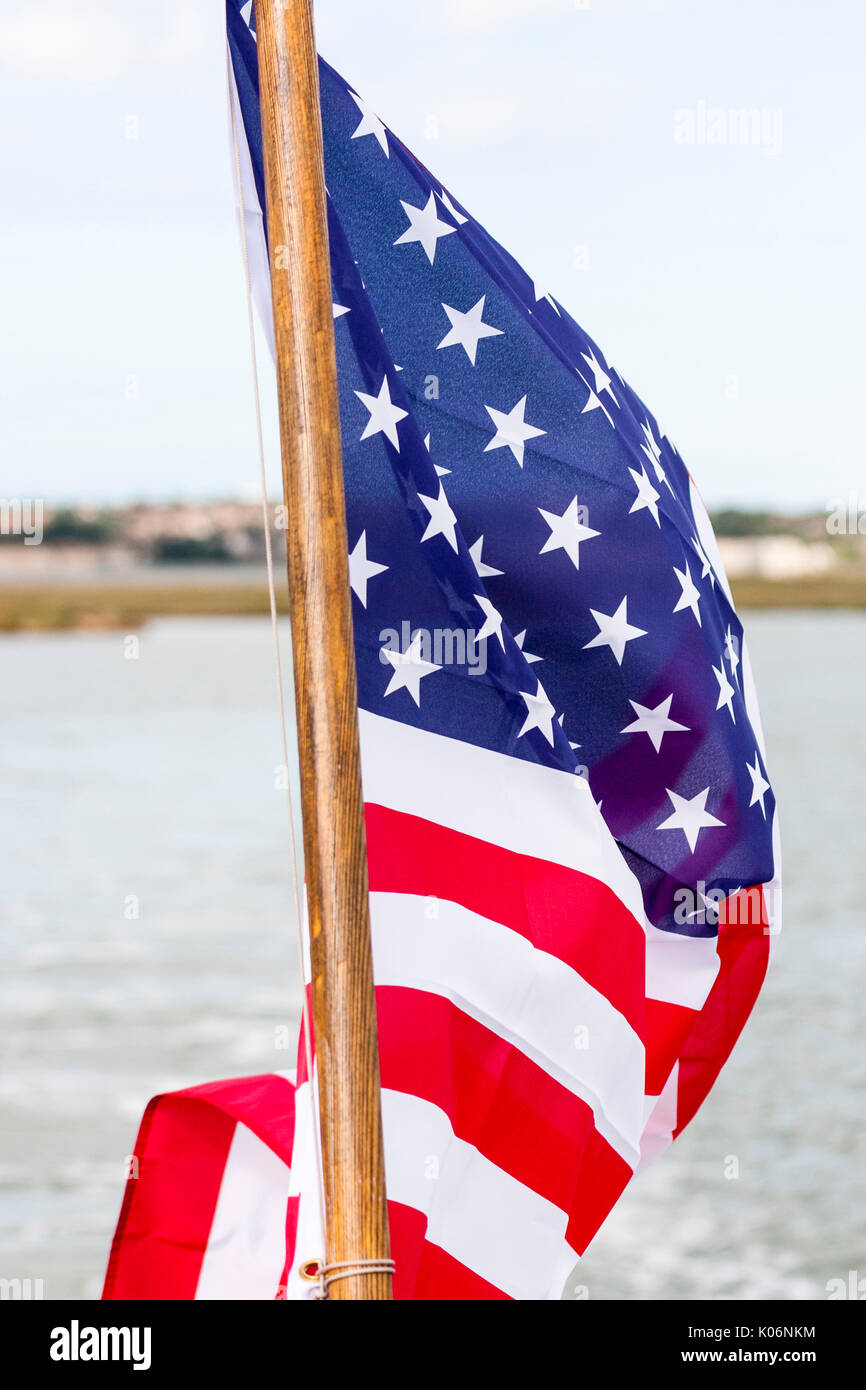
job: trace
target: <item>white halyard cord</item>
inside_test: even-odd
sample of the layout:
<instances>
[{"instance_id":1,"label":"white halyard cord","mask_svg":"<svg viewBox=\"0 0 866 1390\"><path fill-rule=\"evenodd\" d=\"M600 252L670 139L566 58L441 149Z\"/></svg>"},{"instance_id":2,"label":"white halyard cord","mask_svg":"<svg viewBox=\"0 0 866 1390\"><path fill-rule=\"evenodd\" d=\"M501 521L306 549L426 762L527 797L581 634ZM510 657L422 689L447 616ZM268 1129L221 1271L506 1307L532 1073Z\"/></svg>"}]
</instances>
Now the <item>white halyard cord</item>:
<instances>
[{"instance_id":1,"label":"white halyard cord","mask_svg":"<svg viewBox=\"0 0 866 1390\"><path fill-rule=\"evenodd\" d=\"M263 525L266 559L270 614L273 640L282 754L286 775L286 798L290 848L290 862L297 931L299 967L303 989L302 1005L311 1125L315 1155L318 1207L323 1256L328 1247L323 1192L323 1166L311 1047L311 1023L304 967L304 914L299 879L295 817L288 772L289 768L288 742L273 559L270 530L260 394L240 152L230 51L227 44L227 87L240 224L256 423ZM328 1281L324 1259L319 1262L319 1298L327 1298Z\"/></svg>"},{"instance_id":2,"label":"white halyard cord","mask_svg":"<svg viewBox=\"0 0 866 1390\"><path fill-rule=\"evenodd\" d=\"M395 1261L390 1259L369 1258L323 1265L318 1268L319 1282L318 1292L313 1295L314 1299L327 1299L330 1284L342 1278L366 1276L381 1273L393 1276L396 1270Z\"/></svg>"}]
</instances>

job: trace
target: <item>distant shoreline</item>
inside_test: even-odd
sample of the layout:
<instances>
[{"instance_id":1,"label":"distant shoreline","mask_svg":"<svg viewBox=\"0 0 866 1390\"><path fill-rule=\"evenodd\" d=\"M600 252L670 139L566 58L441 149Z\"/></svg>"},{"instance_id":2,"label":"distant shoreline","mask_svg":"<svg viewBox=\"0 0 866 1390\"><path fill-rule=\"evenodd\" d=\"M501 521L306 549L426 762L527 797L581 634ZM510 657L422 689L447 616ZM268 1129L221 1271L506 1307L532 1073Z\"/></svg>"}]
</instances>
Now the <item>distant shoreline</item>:
<instances>
[{"instance_id":1,"label":"distant shoreline","mask_svg":"<svg viewBox=\"0 0 866 1390\"><path fill-rule=\"evenodd\" d=\"M109 582L25 585L21 584L0 589L0 632L83 630L113 630L134 631L152 619L164 617L199 617L264 616L270 611L265 581L236 583L162 582L155 580L149 583L113 584ZM283 583L276 588L280 612L287 612L287 585Z\"/></svg>"},{"instance_id":2,"label":"distant shoreline","mask_svg":"<svg viewBox=\"0 0 866 1390\"><path fill-rule=\"evenodd\" d=\"M104 575L100 580L57 582L56 576L39 583L17 583L0 586L0 632L91 630L135 630L152 619L172 616L201 617L264 616L269 611L265 578L232 577L230 572L203 578L198 567L187 577L178 577L177 570L164 577L151 571L145 583L138 576L119 582ZM732 584L737 609L851 609L866 610L866 573L858 568L829 575L779 580L743 577ZM284 581L278 587L278 603L281 613L287 610L287 589Z\"/></svg>"}]
</instances>

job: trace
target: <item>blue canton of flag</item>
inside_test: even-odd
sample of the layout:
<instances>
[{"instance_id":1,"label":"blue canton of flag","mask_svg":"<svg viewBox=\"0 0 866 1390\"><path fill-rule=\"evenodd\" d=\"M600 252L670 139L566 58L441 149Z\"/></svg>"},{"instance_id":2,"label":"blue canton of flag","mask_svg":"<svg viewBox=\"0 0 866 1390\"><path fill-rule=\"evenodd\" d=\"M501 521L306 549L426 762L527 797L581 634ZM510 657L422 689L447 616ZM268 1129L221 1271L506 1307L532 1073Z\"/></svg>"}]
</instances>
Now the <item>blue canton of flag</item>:
<instances>
[{"instance_id":1,"label":"blue canton of flag","mask_svg":"<svg viewBox=\"0 0 866 1390\"><path fill-rule=\"evenodd\" d=\"M688 934L714 934L712 914L676 912L678 888L731 891L773 879L773 800L756 730L757 714L743 637L704 508L682 459L645 406L566 311L491 238L323 60L320 69L329 224L360 699L361 707L420 727L585 775L625 859L641 883L648 917L658 927ZM230 32L255 181L263 205L263 178L257 116L247 122L257 90L254 42L229 5ZM465 661L436 662L432 633L466 633ZM479 674L478 642L484 646L486 674Z\"/></svg>"}]
</instances>

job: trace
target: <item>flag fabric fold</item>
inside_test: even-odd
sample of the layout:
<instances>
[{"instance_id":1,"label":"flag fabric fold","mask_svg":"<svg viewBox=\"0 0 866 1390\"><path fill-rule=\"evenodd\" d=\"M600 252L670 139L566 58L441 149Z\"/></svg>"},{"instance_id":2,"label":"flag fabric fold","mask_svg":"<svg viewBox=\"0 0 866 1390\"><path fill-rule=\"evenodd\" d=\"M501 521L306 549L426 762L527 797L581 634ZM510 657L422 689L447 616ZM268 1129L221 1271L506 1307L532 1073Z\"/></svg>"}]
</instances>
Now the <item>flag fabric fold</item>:
<instances>
[{"instance_id":1,"label":"flag fabric fold","mask_svg":"<svg viewBox=\"0 0 866 1390\"><path fill-rule=\"evenodd\" d=\"M102 1298L110 1300L274 1299L284 1294L287 1220L294 1214L289 1197L290 1166L294 1137L294 1073L276 1073L212 1083L154 1097L146 1107L133 1152L127 1161L127 1184L112 1245Z\"/></svg>"}]
</instances>

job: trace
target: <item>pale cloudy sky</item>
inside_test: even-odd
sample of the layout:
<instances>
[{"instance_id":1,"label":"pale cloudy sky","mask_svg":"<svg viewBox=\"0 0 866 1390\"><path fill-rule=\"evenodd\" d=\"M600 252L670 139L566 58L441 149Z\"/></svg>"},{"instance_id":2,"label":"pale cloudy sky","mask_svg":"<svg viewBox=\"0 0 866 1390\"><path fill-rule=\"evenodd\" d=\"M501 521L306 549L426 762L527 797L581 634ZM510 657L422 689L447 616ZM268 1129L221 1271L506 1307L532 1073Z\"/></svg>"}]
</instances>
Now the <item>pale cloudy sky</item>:
<instances>
[{"instance_id":1,"label":"pale cloudy sky","mask_svg":"<svg viewBox=\"0 0 866 1390\"><path fill-rule=\"evenodd\" d=\"M727 0L377 0L317 0L320 50L455 194L570 309L649 404L682 452L709 502L819 508L853 488L866 500L866 458L862 422L866 369L863 169L866 165L861 69L866 25L854 0ZM242 277L232 199L226 125L223 8L219 0L29 0L0 0L0 148L2 155L0 402L0 495L65 499L239 495L256 486ZM762 143L722 147L679 143L674 132L699 126L703 108L759 108L767 114ZM269 446L275 462L276 438L268 393Z\"/></svg>"}]
</instances>

